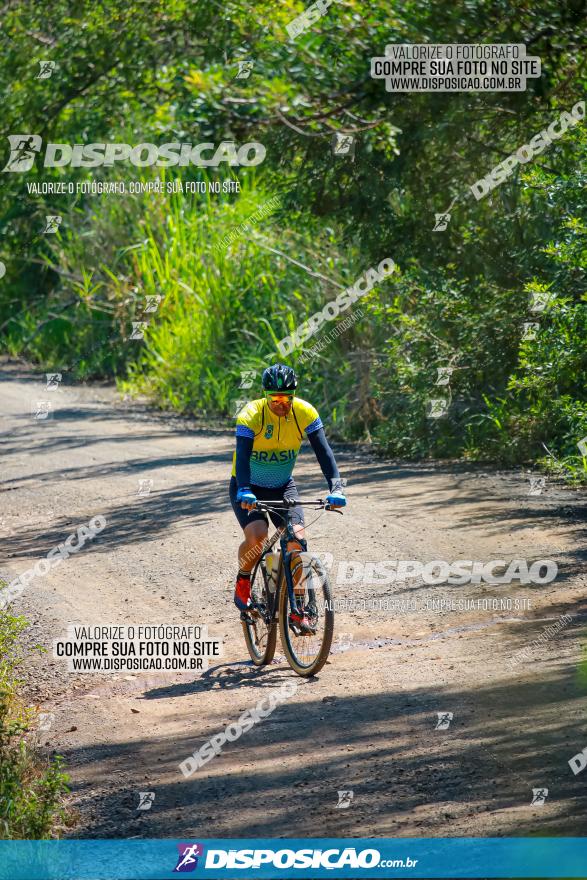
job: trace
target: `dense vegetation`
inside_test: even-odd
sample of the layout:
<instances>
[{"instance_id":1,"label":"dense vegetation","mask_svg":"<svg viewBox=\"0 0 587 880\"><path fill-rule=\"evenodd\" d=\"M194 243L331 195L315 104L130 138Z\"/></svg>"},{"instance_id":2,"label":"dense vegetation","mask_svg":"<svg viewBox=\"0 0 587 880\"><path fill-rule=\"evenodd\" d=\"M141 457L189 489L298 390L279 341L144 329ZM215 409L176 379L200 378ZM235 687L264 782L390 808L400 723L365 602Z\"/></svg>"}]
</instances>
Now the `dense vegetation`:
<instances>
[{"instance_id":1,"label":"dense vegetation","mask_svg":"<svg viewBox=\"0 0 587 880\"><path fill-rule=\"evenodd\" d=\"M65 774L61 771L61 759L57 757L49 761L40 757L35 742L35 732L39 726L39 717L36 710L24 706L19 690L18 672L25 658L25 652L21 644L21 637L28 624L23 617L12 615L9 610L0 610L0 839L38 839L54 836L64 817L61 800L67 790Z\"/></svg>"},{"instance_id":2,"label":"dense vegetation","mask_svg":"<svg viewBox=\"0 0 587 880\"><path fill-rule=\"evenodd\" d=\"M206 416L232 414L242 370L256 370L277 356L276 343L370 267L391 256L398 270L360 301L365 316L301 365L303 390L340 438L369 440L388 454L406 457L459 456L512 463L540 461L572 480L587 474L587 461L576 444L587 436L586 379L587 204L585 198L587 135L584 122L577 123L482 200L472 198L470 185L586 96L586 0L433 2L338 1L304 34L290 42L284 26L305 7L301 2L150 0L128 4L55 1L48 5L22 2L6 5L3 18L3 134L33 132L54 143L257 141L266 146L266 160L255 168L137 168L125 162L110 168L41 169L3 174L0 205L1 258L8 269L0 284L0 319L5 349L77 379L112 376L166 406ZM393 94L369 74L371 56L382 55L387 42L521 43L542 61L542 77L528 80L525 93ZM25 182L157 179L240 181L242 192L198 195L28 195ZM330 139L336 132L355 136L354 157L333 155ZM63 216L58 234L39 234L49 213ZM279 207L230 236L271 199ZM36 79L42 59L57 63L50 79ZM451 208L447 230L434 232L435 215ZM143 340L131 340L132 321L148 321ZM445 400L446 415L430 419L430 400ZM530 311L533 294L550 294L542 311ZM249 78L237 78L239 59L253 61ZM450 385L436 385L439 367L451 367ZM162 297L156 312L144 313L146 296ZM288 361L300 364L301 348Z\"/></svg>"}]
</instances>

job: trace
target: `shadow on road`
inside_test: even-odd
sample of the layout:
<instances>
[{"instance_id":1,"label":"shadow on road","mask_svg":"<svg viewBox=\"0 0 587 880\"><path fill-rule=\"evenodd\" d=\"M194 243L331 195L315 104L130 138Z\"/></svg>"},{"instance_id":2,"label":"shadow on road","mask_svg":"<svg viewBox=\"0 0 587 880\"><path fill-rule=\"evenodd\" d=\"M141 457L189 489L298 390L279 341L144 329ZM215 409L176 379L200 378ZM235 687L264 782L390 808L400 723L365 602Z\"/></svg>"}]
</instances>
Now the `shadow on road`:
<instances>
[{"instance_id":1,"label":"shadow on road","mask_svg":"<svg viewBox=\"0 0 587 880\"><path fill-rule=\"evenodd\" d=\"M170 739L153 733L152 738L64 752L68 765L95 763L113 779L132 764L136 781L131 788L115 784L104 802L92 805L97 814L94 824L84 828L85 836L110 837L116 824L118 836L134 833L147 837L303 837L401 836L404 823L413 835L424 824L427 836L451 836L451 819L488 811L499 816L501 833L516 836L580 834L587 800L584 779L574 775L567 761L585 746L584 694L577 686L574 667L568 666L556 675L536 682L523 676L498 683L476 684L474 691L439 688L433 692L418 688L317 701L311 698L312 682L300 682L304 700L296 702L299 693L235 741L226 743L221 754L185 780L177 764L241 714L238 708L207 713L208 728L203 734ZM259 670L232 665L231 684L241 699L234 705L250 707L291 675L282 667ZM184 693L186 718L200 719L198 697L225 668L220 667ZM153 809L146 815L136 812L139 788L156 791ZM534 788L548 788L547 805L521 811L532 802ZM338 790L353 790L353 801L349 810L336 809ZM454 712L449 729L436 729L439 711ZM172 688L144 694L144 699L178 696L181 690ZM83 800L92 801L92 778L76 794ZM143 781L156 772L171 779L160 786ZM421 744L414 755L414 742Z\"/></svg>"}]
</instances>

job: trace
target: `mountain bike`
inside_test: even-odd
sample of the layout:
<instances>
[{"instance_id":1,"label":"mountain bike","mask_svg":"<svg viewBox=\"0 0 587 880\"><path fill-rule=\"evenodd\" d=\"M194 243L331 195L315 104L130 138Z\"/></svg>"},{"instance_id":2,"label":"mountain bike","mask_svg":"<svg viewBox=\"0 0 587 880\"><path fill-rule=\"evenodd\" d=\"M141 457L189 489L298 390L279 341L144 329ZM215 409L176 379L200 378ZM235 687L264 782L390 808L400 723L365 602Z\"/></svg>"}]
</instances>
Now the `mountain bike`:
<instances>
[{"instance_id":1,"label":"mountain bike","mask_svg":"<svg viewBox=\"0 0 587 880\"><path fill-rule=\"evenodd\" d=\"M271 663L275 653L278 626L285 656L292 669L303 678L315 675L325 664L331 648L334 624L331 587L325 568L317 557L307 552L307 542L295 536L290 508L297 505L333 511L324 500L308 501L294 500L290 502L284 501L267 502L257 501L256 509L267 513L284 511L284 523L265 544L262 553L251 574L251 606L240 614L247 648L254 665L261 666ZM268 555L279 541L278 564L271 555L272 567L267 566ZM303 549L289 551L286 544L295 540Z\"/></svg>"}]
</instances>

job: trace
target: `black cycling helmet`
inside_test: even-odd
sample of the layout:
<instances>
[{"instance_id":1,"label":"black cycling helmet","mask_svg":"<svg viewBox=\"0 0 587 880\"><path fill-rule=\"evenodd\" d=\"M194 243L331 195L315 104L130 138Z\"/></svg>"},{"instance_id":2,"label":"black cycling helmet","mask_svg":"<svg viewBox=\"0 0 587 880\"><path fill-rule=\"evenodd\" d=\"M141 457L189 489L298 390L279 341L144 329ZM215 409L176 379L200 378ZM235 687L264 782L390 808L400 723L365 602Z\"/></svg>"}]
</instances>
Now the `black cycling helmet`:
<instances>
[{"instance_id":1,"label":"black cycling helmet","mask_svg":"<svg viewBox=\"0 0 587 880\"><path fill-rule=\"evenodd\" d=\"M265 369L262 375L262 385L264 390L270 392L294 392L297 386L297 377L295 371L290 367L279 363L272 365Z\"/></svg>"}]
</instances>

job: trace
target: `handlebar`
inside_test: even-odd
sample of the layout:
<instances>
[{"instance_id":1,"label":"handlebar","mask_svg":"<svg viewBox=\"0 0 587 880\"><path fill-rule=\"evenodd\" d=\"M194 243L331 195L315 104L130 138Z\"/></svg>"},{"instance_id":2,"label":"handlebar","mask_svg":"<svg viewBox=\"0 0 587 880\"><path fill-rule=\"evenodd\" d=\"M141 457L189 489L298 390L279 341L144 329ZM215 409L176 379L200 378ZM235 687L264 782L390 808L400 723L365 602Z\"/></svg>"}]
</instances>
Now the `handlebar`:
<instances>
[{"instance_id":1,"label":"handlebar","mask_svg":"<svg viewBox=\"0 0 587 880\"><path fill-rule=\"evenodd\" d=\"M253 509L266 510L280 510L289 509L298 506L314 507L316 509L322 509L333 512L339 513L343 515L342 511L334 508L323 499L310 500L294 499L285 499L284 497L283 501L273 501L269 502L263 501L257 501Z\"/></svg>"}]
</instances>

